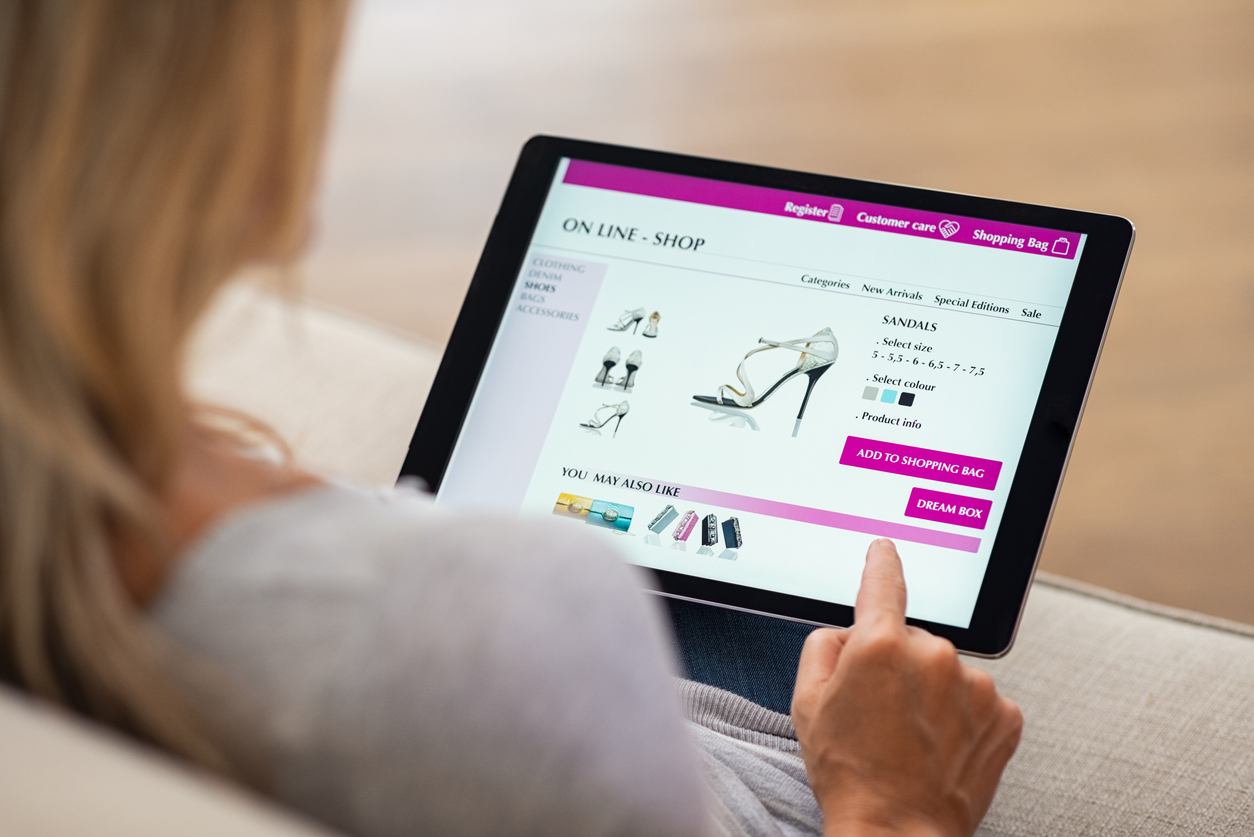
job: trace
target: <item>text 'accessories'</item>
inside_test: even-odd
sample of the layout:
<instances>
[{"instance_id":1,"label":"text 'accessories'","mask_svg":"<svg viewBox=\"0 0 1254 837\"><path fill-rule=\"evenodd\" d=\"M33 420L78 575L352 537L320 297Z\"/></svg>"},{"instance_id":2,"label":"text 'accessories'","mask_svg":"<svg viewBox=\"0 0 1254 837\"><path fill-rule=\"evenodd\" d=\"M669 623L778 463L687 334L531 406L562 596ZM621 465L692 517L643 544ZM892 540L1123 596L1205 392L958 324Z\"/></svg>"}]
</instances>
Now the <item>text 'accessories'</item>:
<instances>
[{"instance_id":1,"label":"text 'accessories'","mask_svg":"<svg viewBox=\"0 0 1254 837\"><path fill-rule=\"evenodd\" d=\"M642 364L642 354L638 349L629 355L624 365L627 373L619 382L625 390L634 387L635 375Z\"/></svg>"},{"instance_id":2,"label":"text 'accessories'","mask_svg":"<svg viewBox=\"0 0 1254 837\"><path fill-rule=\"evenodd\" d=\"M630 527L634 513L634 507L597 500L592 503L587 519L588 523L616 529L622 531L627 531Z\"/></svg>"},{"instance_id":3,"label":"text 'accessories'","mask_svg":"<svg viewBox=\"0 0 1254 837\"><path fill-rule=\"evenodd\" d=\"M554 514L570 517L586 517L593 502L591 498L561 493L558 498L553 510Z\"/></svg>"},{"instance_id":4,"label":"text 'accessories'","mask_svg":"<svg viewBox=\"0 0 1254 837\"><path fill-rule=\"evenodd\" d=\"M718 543L718 521L716 515L710 514L704 518L702 526L702 545L708 547Z\"/></svg>"},{"instance_id":5,"label":"text 'accessories'","mask_svg":"<svg viewBox=\"0 0 1254 837\"><path fill-rule=\"evenodd\" d=\"M733 517L724 521L722 525L724 540L728 547L734 549L742 547L743 543L739 522L737 518Z\"/></svg>"},{"instance_id":6,"label":"text 'accessories'","mask_svg":"<svg viewBox=\"0 0 1254 837\"><path fill-rule=\"evenodd\" d=\"M655 311L651 315L647 324L642 334L643 337L650 338L656 338L658 335L658 324L660 320L660 316L659 312Z\"/></svg>"},{"instance_id":7,"label":"text 'accessories'","mask_svg":"<svg viewBox=\"0 0 1254 837\"><path fill-rule=\"evenodd\" d=\"M677 541L686 541L695 527L698 519L695 511L689 509L682 517L672 533L672 537Z\"/></svg>"},{"instance_id":8,"label":"text 'accessories'","mask_svg":"<svg viewBox=\"0 0 1254 837\"><path fill-rule=\"evenodd\" d=\"M622 419L629 411L630 407L628 401L624 401L617 404L607 404L603 405L595 411L594 416L586 422L581 423L580 426L592 429L600 429L611 419L617 418L613 436L615 436ZM602 420L598 418L602 411L608 409L615 411L605 416Z\"/></svg>"},{"instance_id":9,"label":"text 'accessories'","mask_svg":"<svg viewBox=\"0 0 1254 837\"><path fill-rule=\"evenodd\" d=\"M644 317L646 312L644 308L638 308L634 310L625 311L614 325L610 326L607 330L618 331L626 331L628 327L631 327L634 334L640 322Z\"/></svg>"},{"instance_id":10,"label":"text 'accessories'","mask_svg":"<svg viewBox=\"0 0 1254 837\"><path fill-rule=\"evenodd\" d=\"M811 393L817 381L834 363L838 355L838 345L830 328L825 328L810 337L786 341L771 341L763 338L758 341L763 345L748 352L737 368L737 376L744 390L739 390L729 385L720 386L715 396L693 395L694 400L703 403L735 408L752 409L765 401L786 381L803 373L810 379L797 418L798 424L803 417ZM745 362L754 354L776 348L781 348L799 352L800 356L796 366L788 371L761 396L757 396L745 370Z\"/></svg>"},{"instance_id":11,"label":"text 'accessories'","mask_svg":"<svg viewBox=\"0 0 1254 837\"><path fill-rule=\"evenodd\" d=\"M612 347L603 358L603 368L596 377L595 382L604 386L608 382L610 369L617 364L620 358L620 351L618 347Z\"/></svg>"},{"instance_id":12,"label":"text 'accessories'","mask_svg":"<svg viewBox=\"0 0 1254 837\"><path fill-rule=\"evenodd\" d=\"M668 504L650 523L647 528L654 533L660 534L666 529L668 525L678 517L678 513L673 505Z\"/></svg>"}]
</instances>

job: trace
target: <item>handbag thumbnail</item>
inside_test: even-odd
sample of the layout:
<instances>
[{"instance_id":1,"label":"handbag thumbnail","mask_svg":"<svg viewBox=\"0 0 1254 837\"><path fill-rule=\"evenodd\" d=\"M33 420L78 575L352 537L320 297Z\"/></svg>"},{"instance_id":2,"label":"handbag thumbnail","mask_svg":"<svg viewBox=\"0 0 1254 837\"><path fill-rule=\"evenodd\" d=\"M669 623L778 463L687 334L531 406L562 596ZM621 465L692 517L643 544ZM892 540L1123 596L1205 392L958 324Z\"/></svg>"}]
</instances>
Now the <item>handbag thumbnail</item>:
<instances>
[{"instance_id":1,"label":"handbag thumbnail","mask_svg":"<svg viewBox=\"0 0 1254 837\"><path fill-rule=\"evenodd\" d=\"M634 507L600 500L592 501L587 518L588 523L602 526L626 532L630 527L634 513Z\"/></svg>"},{"instance_id":2,"label":"handbag thumbnail","mask_svg":"<svg viewBox=\"0 0 1254 837\"><path fill-rule=\"evenodd\" d=\"M668 504L651 522L647 528L656 534L660 534L678 517L678 513L673 505Z\"/></svg>"},{"instance_id":3,"label":"handbag thumbnail","mask_svg":"<svg viewBox=\"0 0 1254 837\"><path fill-rule=\"evenodd\" d=\"M675 541L686 541L695 527L698 519L695 511L690 510L685 513L676 526L672 535Z\"/></svg>"},{"instance_id":4,"label":"handbag thumbnail","mask_svg":"<svg viewBox=\"0 0 1254 837\"><path fill-rule=\"evenodd\" d=\"M711 514L704 518L702 526L702 546L712 546L717 544L719 540L718 533L718 521L716 515Z\"/></svg>"},{"instance_id":5,"label":"handbag thumbnail","mask_svg":"<svg viewBox=\"0 0 1254 837\"><path fill-rule=\"evenodd\" d=\"M593 503L591 498L563 493L559 495L553 510L553 514L564 516L586 518Z\"/></svg>"}]
</instances>

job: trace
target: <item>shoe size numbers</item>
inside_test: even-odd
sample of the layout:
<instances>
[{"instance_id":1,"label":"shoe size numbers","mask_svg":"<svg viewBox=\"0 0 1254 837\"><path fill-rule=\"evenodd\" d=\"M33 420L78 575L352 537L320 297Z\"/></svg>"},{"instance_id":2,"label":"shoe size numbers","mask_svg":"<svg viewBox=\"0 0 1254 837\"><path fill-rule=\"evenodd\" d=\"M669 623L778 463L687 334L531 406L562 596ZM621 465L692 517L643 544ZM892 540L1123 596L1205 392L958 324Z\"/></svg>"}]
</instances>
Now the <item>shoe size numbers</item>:
<instances>
[{"instance_id":1,"label":"shoe size numbers","mask_svg":"<svg viewBox=\"0 0 1254 837\"><path fill-rule=\"evenodd\" d=\"M895 364L902 363L915 366L920 366L936 370L947 370L965 373L974 377L980 377L986 374L986 367L959 363L949 363L939 359L931 358L910 357L898 352L882 352L878 350L873 350L870 358Z\"/></svg>"}]
</instances>

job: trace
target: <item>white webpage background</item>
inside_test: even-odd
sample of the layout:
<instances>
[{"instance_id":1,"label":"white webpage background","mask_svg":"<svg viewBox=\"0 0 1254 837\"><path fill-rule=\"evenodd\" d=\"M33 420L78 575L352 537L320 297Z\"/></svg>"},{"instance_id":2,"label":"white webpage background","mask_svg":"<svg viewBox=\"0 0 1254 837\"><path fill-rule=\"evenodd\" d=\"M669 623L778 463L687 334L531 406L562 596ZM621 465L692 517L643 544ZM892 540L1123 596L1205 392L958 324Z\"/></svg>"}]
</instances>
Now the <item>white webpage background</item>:
<instances>
[{"instance_id":1,"label":"white webpage background","mask_svg":"<svg viewBox=\"0 0 1254 837\"><path fill-rule=\"evenodd\" d=\"M1078 260L1066 260L562 184L560 170L533 237L533 251L607 266L574 355L535 353L531 377L565 376L556 408L529 407L553 418L517 510L524 514L548 514L562 492L631 505L636 509L630 532L614 541L632 562L651 567L844 604L854 602L870 535L678 501L593 481L594 475L612 473L706 488L979 537L975 554L898 540L909 588L909 616L964 627L969 622ZM797 436L792 435L806 380L798 375L758 408L735 415L694 405L693 394L715 395L720 384L736 384L736 366L761 337L777 341L802 338L829 326L839 342L839 359L816 386ZM840 452L851 435L1001 461L1004 469L993 491L839 465ZM745 543L732 560L697 554L699 535L677 544L664 532L660 547L646 543L647 524L669 501L679 510L740 518ZM913 487L993 500L985 530L908 518L904 514ZM494 432L476 433L474 461L521 467L505 414L518 412L486 404L481 391L467 420L486 410L502 418ZM705 239L697 253L562 230L569 218L639 230L649 240L658 231ZM631 394L593 383L610 346L644 356ZM440 493L441 501L467 506L502 474L486 465L463 469L455 454L448 473L464 490ZM913 408L862 400L876 374L936 386L919 394ZM797 362L798 354L777 348L749 359L747 372L760 394ZM641 307L661 314L657 339L606 330L624 311ZM600 405L625 399L632 405L616 436L579 427ZM927 304L935 293L1000 301L1012 314L999 317ZM984 375L885 361L884 354L907 354L985 370ZM863 284L923 292L923 304L867 295ZM880 345L888 337L930 345L931 353L901 352ZM919 428L884 425L862 419L867 412L917 420ZM936 332L885 325L887 315L936 323ZM846 282L850 289L824 290L802 281L803 276ZM497 342L510 341L511 321L525 315L510 311ZM1035 321L1020 317L1025 307L1043 315Z\"/></svg>"}]
</instances>

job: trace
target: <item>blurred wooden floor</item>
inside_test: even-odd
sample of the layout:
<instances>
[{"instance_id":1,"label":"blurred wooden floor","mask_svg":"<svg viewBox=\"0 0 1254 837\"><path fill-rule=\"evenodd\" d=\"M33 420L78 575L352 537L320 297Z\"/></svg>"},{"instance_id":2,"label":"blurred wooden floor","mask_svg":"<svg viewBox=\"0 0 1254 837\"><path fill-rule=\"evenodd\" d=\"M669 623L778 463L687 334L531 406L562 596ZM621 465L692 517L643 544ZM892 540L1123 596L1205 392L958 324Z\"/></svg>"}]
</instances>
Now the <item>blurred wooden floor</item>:
<instances>
[{"instance_id":1,"label":"blurred wooden floor","mask_svg":"<svg viewBox=\"0 0 1254 837\"><path fill-rule=\"evenodd\" d=\"M1059 3L782 0L643 0L616 4L547 0L364 0L351 35L323 198L322 228L306 274L310 294L442 346L449 332L517 152L528 135L545 132L1121 214L1138 224L1138 242L1045 552L1043 568L1142 597L1254 623L1254 275L1254 3L1222 0L1065 0Z\"/></svg>"}]
</instances>

